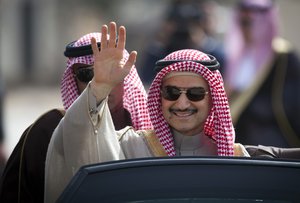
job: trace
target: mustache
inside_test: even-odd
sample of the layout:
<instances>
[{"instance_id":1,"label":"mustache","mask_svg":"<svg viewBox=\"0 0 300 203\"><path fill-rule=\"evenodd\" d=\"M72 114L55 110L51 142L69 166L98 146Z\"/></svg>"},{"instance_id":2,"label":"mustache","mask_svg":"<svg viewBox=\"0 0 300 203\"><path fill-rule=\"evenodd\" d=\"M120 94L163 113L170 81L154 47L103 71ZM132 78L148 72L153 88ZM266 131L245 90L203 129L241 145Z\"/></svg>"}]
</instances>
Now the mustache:
<instances>
[{"instance_id":1,"label":"mustache","mask_svg":"<svg viewBox=\"0 0 300 203\"><path fill-rule=\"evenodd\" d=\"M170 107L169 112L173 113L180 112L180 113L184 112L195 113L199 111L196 109L190 109L192 108L184 109L177 109L171 108Z\"/></svg>"}]
</instances>

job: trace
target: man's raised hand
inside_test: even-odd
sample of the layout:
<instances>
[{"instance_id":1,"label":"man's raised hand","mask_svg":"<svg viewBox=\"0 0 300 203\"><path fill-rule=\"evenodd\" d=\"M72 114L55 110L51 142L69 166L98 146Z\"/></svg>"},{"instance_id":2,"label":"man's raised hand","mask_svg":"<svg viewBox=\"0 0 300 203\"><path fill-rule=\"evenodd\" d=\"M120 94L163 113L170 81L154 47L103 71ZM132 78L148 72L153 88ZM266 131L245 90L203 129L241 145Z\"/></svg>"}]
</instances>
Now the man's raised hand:
<instances>
[{"instance_id":1,"label":"man's raised hand","mask_svg":"<svg viewBox=\"0 0 300 203\"><path fill-rule=\"evenodd\" d=\"M101 31L102 32L101 39L101 49L99 50L97 46L96 40L92 37L91 43L94 59L94 77L92 83L93 92L99 95L103 95L97 91L102 91L105 89L110 92L112 88L118 84L123 81L126 76L130 71L136 60L137 52L133 50L128 57L127 62L124 58L124 53L126 41L126 30L124 26L120 26L118 32L119 32L118 41L117 38L117 26L115 22L111 22L108 29L107 25L103 25ZM108 35L108 31L109 29L109 37Z\"/></svg>"}]
</instances>

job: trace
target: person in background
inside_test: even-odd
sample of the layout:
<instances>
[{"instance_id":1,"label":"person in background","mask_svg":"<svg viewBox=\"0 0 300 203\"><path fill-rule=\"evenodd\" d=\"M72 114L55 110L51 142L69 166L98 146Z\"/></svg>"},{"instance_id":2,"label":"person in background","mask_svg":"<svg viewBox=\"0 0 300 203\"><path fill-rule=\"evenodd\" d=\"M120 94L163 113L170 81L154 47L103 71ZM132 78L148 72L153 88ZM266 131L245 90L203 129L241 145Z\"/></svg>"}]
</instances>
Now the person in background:
<instances>
[{"instance_id":1,"label":"person in background","mask_svg":"<svg viewBox=\"0 0 300 203\"><path fill-rule=\"evenodd\" d=\"M215 10L218 6L215 1L206 0L202 1L192 0L173 0L170 4L166 11L164 19L159 27L159 31L155 32L152 40L150 40L146 48L142 57L142 62L141 69L139 70L143 83L148 86L150 85L155 76L155 72L153 70L153 64L163 56L180 49L196 49L201 50L206 53L215 56L218 60L222 68L224 57L222 42L217 38L215 28L216 23Z\"/></svg>"},{"instance_id":2,"label":"person in background","mask_svg":"<svg viewBox=\"0 0 300 203\"><path fill-rule=\"evenodd\" d=\"M72 104L55 130L50 142L47 154L45 174L45 203L55 202L73 176L82 165L117 160L146 157L175 156L249 156L244 147L238 144L234 144L235 136L228 103L221 74L218 70L219 64L215 58L200 51L192 49L179 50L171 53L157 63L158 73L150 86L147 103L153 127L148 130L136 130L130 125L116 132L108 106L108 97L113 88L123 82L134 66L138 52L132 51L124 62L124 52L126 40L126 31L124 26L120 26L118 30L115 22L111 22L109 26L105 25L102 26L101 50L97 50L96 39L92 38L92 44L94 59L94 77L76 101ZM110 39L106 38L109 31ZM89 111L89 109L96 109L96 111ZM115 40L118 32L118 40Z\"/></svg>"},{"instance_id":3,"label":"person in background","mask_svg":"<svg viewBox=\"0 0 300 203\"><path fill-rule=\"evenodd\" d=\"M0 182L0 202L34 202L39 203L44 201L44 189L45 163L47 148L53 132L59 122L64 116L65 112L79 96L93 76L93 67L94 61L90 44L91 38L95 38L100 46L101 33L94 32L85 35L67 45L64 55L68 57L66 69L63 75L61 85L61 95L64 109L53 109L40 116L34 123L25 130L9 159ZM124 82L116 86L111 92L108 99L108 104L116 130L120 129L128 125L132 125L136 129L147 129L152 127L146 105L147 94L144 88L135 68L132 68L130 72L124 80ZM124 49L124 56L125 58L129 55Z\"/></svg>"},{"instance_id":4,"label":"person in background","mask_svg":"<svg viewBox=\"0 0 300 203\"><path fill-rule=\"evenodd\" d=\"M278 27L278 8L275 1L271 0L241 0L235 7L232 24L225 37L226 59L226 64L224 70L224 81L226 85L226 91L229 97L232 116L237 136L237 141L245 145L262 145L289 148L295 148L300 147L300 93L299 89L300 83L300 62L296 52L292 48L290 43L279 36Z\"/></svg>"}]
</instances>

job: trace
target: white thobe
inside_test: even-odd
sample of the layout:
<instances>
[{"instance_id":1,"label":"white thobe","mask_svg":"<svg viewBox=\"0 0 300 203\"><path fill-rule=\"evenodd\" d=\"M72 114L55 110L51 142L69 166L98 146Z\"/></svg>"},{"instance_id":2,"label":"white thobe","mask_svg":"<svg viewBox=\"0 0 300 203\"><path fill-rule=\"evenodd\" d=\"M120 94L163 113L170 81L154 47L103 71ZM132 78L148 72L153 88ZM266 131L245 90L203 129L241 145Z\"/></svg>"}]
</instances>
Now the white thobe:
<instances>
[{"instance_id":1,"label":"white thobe","mask_svg":"<svg viewBox=\"0 0 300 203\"><path fill-rule=\"evenodd\" d=\"M104 162L109 161L141 157L149 157L153 156L149 150L143 138L130 127L127 127L119 131L115 130L108 106L107 102L107 98L101 102L99 106L96 105L96 99L92 94L88 86L67 111L64 117L55 130L49 144L46 160L45 179L45 203L55 202L68 183L81 166L89 164Z\"/></svg>"}]
</instances>

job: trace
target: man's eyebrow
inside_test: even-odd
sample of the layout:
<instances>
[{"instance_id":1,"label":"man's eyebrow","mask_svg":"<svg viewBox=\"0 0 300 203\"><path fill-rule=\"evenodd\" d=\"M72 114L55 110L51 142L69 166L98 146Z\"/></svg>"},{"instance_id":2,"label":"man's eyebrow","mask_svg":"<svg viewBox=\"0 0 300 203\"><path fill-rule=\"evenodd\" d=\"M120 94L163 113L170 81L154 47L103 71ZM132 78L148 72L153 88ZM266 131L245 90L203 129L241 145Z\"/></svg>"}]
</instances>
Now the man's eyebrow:
<instances>
[{"instance_id":1,"label":"man's eyebrow","mask_svg":"<svg viewBox=\"0 0 300 203\"><path fill-rule=\"evenodd\" d=\"M169 86L167 87L175 87L179 89L185 89L198 88L202 88L206 90L206 89L208 89L203 86L197 86L185 87L173 85L162 85L161 88Z\"/></svg>"}]
</instances>

